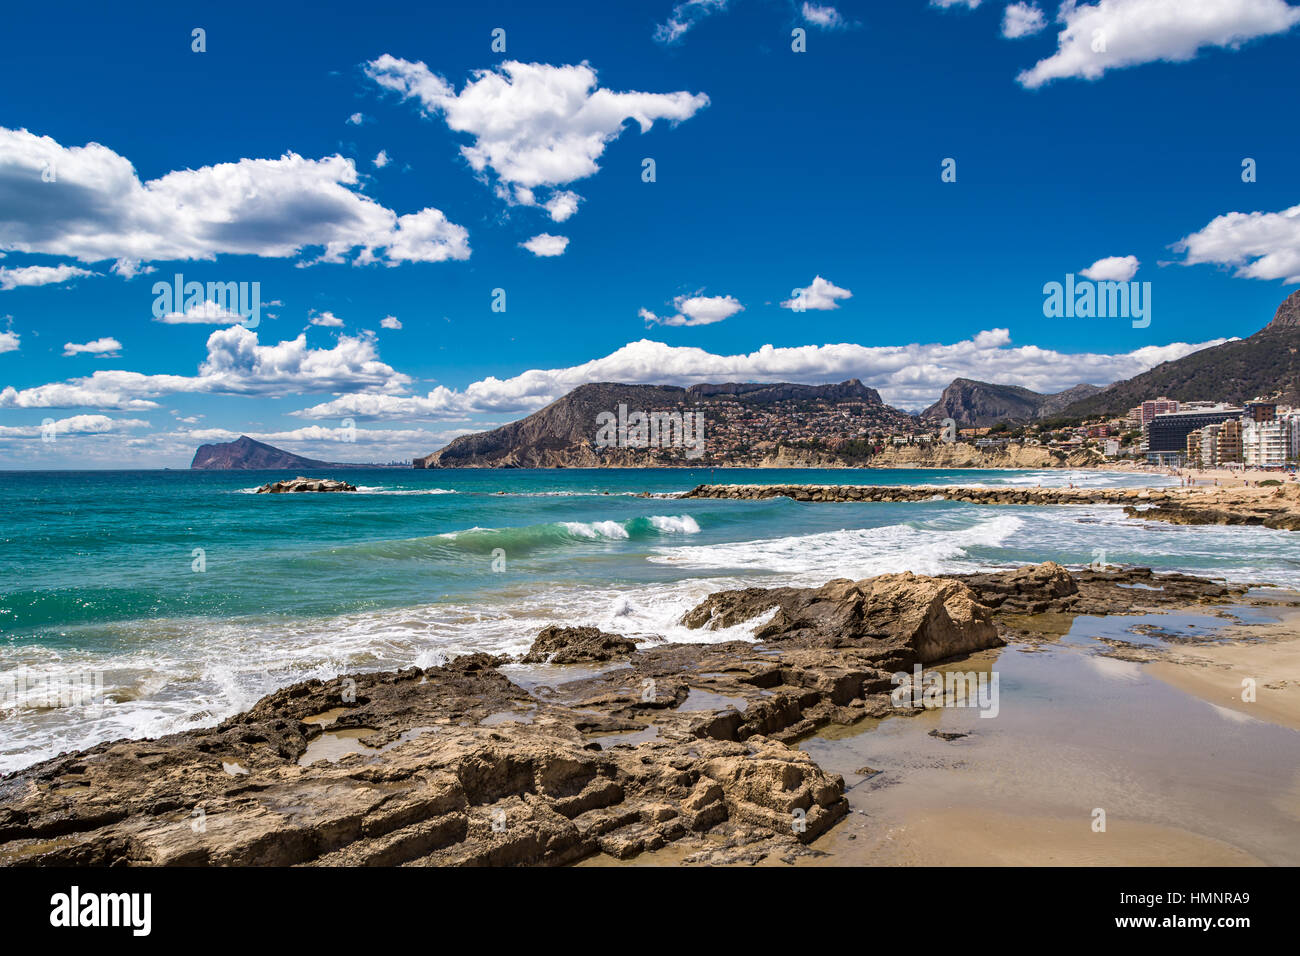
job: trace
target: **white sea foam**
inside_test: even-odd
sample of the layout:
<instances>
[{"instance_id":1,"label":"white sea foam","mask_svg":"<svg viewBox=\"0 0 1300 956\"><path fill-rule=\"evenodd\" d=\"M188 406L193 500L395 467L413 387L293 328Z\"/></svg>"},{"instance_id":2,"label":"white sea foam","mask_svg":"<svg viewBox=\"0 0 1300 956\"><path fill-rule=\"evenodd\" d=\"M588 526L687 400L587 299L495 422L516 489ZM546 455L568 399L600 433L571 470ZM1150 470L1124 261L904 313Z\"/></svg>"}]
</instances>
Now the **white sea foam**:
<instances>
[{"instance_id":1,"label":"white sea foam","mask_svg":"<svg viewBox=\"0 0 1300 956\"><path fill-rule=\"evenodd\" d=\"M649 517L648 521L658 530L665 533L699 534L701 529L699 525L694 518L688 515L672 516L662 516L656 515Z\"/></svg>"},{"instance_id":2,"label":"white sea foam","mask_svg":"<svg viewBox=\"0 0 1300 956\"><path fill-rule=\"evenodd\" d=\"M1022 528L1024 522L1013 514L998 514L964 529L921 527L903 524L875 528L843 530L761 540L686 547L657 548L649 561L691 569L751 569L827 579L837 577L862 578L876 574L908 570L919 573L934 574L970 569L967 549L978 546L998 547Z\"/></svg>"},{"instance_id":3,"label":"white sea foam","mask_svg":"<svg viewBox=\"0 0 1300 956\"><path fill-rule=\"evenodd\" d=\"M611 520L604 521L584 522L567 521L558 523L571 534L578 537L589 538L624 539L629 537L629 533L622 523Z\"/></svg>"}]
</instances>

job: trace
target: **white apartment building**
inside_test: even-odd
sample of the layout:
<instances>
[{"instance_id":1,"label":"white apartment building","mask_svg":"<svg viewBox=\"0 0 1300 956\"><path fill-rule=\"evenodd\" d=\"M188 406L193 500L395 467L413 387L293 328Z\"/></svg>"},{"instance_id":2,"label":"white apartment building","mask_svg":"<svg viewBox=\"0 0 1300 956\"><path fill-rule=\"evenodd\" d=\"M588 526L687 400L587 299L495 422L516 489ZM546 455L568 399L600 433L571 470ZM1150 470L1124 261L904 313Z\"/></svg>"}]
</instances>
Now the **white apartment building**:
<instances>
[{"instance_id":1,"label":"white apartment building","mask_svg":"<svg viewBox=\"0 0 1300 956\"><path fill-rule=\"evenodd\" d=\"M1279 419L1274 421L1264 422L1244 421L1242 431L1242 455L1245 465L1257 467L1277 467L1286 464L1288 452L1288 430L1283 420Z\"/></svg>"},{"instance_id":2,"label":"white apartment building","mask_svg":"<svg viewBox=\"0 0 1300 956\"><path fill-rule=\"evenodd\" d=\"M1219 436L1223 426L1217 424L1212 424L1201 429L1200 458L1202 467L1208 468L1218 463L1218 456L1217 452Z\"/></svg>"},{"instance_id":3,"label":"white apartment building","mask_svg":"<svg viewBox=\"0 0 1300 956\"><path fill-rule=\"evenodd\" d=\"M1300 458L1300 409L1279 415L1279 420L1282 424L1285 432L1287 449L1286 453L1289 460L1294 461Z\"/></svg>"}]
</instances>

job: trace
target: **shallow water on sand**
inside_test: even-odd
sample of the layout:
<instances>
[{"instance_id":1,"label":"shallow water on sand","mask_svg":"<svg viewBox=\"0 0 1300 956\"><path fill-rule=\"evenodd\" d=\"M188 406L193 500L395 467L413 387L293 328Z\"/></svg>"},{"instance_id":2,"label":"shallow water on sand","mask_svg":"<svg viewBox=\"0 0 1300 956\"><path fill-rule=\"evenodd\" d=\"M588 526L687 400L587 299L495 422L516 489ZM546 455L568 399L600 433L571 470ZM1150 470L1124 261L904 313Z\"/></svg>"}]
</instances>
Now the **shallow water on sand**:
<instances>
[{"instance_id":1,"label":"shallow water on sand","mask_svg":"<svg viewBox=\"0 0 1300 956\"><path fill-rule=\"evenodd\" d=\"M1000 700L997 717L981 718L977 709L949 707L841 728L808 739L801 744L825 770L843 773L853 814L812 845L831 856L800 863L982 865L1300 864L1300 733L1182 692L1154 677L1143 663L1116 658L1104 638L1142 647L1153 639L1129 630L1133 625L1156 623L1173 635L1204 638L1215 617L1154 615L1141 617L1079 618L1057 642L1034 648L1014 644L936 669L999 673ZM931 730L968 735L951 741L929 735ZM1105 812L1106 831L1094 831L1098 809ZM1215 636L1232 637L1230 625Z\"/></svg>"}]
</instances>

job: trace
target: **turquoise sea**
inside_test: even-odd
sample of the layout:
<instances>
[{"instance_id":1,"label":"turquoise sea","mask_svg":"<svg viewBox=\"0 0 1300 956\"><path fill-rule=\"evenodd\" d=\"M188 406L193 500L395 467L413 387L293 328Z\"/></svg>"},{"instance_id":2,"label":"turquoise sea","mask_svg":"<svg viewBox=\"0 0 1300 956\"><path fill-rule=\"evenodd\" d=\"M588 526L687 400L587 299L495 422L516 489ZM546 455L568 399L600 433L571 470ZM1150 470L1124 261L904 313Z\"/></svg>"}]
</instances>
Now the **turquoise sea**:
<instances>
[{"instance_id":1,"label":"turquoise sea","mask_svg":"<svg viewBox=\"0 0 1300 956\"><path fill-rule=\"evenodd\" d=\"M1116 507L986 507L939 501L903 504L800 504L784 498L761 501L679 500L668 496L702 482L1044 485L1062 484L1118 486L1151 480L1121 473L977 471L577 470L429 471L379 469L329 472L360 487L358 494L254 495L257 486L287 473L157 471L0 473L5 505L0 544L0 773L67 750L122 736L151 736L217 722L281 685L340 672L433 664L471 650L520 653L547 623L591 624L627 635L672 641L748 637L748 629L704 634L679 627L681 614L717 588L826 581L903 570L935 573L1006 567L1049 559L1080 566L1096 559L1205 573L1241 580L1300 586L1300 553L1291 534L1254 528L1185 527L1128 519ZM53 701L50 682L95 674L93 703Z\"/></svg>"}]
</instances>

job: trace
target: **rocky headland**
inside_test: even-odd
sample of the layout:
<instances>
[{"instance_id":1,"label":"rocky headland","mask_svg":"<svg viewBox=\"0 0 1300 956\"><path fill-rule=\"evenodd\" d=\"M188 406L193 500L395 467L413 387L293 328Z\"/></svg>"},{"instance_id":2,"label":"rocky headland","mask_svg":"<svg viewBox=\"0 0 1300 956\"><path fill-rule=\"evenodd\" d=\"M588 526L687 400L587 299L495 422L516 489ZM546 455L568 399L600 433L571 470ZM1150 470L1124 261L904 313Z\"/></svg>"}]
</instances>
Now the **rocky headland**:
<instances>
[{"instance_id":1,"label":"rocky headland","mask_svg":"<svg viewBox=\"0 0 1300 956\"><path fill-rule=\"evenodd\" d=\"M895 672L1035 636L1035 621L1079 614L1114 614L1240 600L1245 589L1186 575L1156 575L1144 568L1074 571L1049 563L1011 571L944 577L892 574L859 581L836 580L817 588L749 588L710 594L682 622L703 632L764 617L751 641L643 646L593 628L547 627L523 662L476 653L437 666L302 682L278 691L216 726L148 740L119 740L45 761L0 780L0 864L22 865L556 865L602 854L619 861L676 843L687 862L730 863L793 858L816 852L807 845L848 813L844 781L792 744L824 728L920 709L891 702Z\"/></svg>"}]
</instances>

